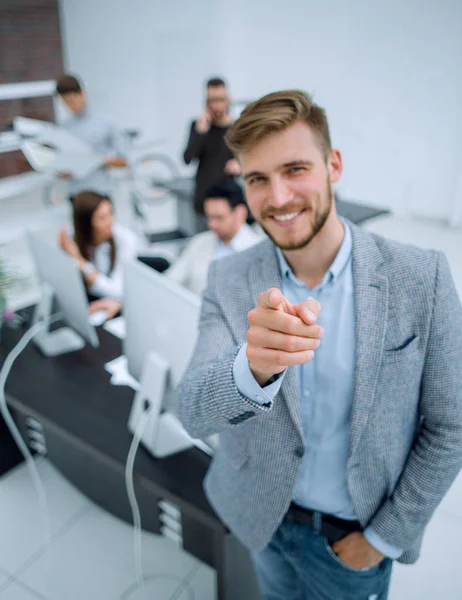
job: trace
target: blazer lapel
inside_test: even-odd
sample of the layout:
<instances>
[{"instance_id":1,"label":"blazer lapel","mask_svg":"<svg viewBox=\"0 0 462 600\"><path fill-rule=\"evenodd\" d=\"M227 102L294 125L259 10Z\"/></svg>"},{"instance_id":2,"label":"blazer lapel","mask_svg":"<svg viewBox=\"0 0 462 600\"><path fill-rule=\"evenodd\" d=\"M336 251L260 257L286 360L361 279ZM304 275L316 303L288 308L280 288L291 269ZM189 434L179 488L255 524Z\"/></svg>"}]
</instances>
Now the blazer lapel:
<instances>
[{"instance_id":1,"label":"blazer lapel","mask_svg":"<svg viewBox=\"0 0 462 600\"><path fill-rule=\"evenodd\" d=\"M350 443L349 458L355 452L362 433L367 423L369 415L375 399L377 382L382 359L387 322L389 289L388 278L378 272L378 268L383 262L383 258L371 235L356 227L352 226L353 240L353 270L355 309L356 339L356 352L353 401L350 434Z\"/></svg>"},{"instance_id":2,"label":"blazer lapel","mask_svg":"<svg viewBox=\"0 0 462 600\"><path fill-rule=\"evenodd\" d=\"M260 244L261 250L257 260L256 259L249 270L249 288L253 305L257 305L259 295L264 291L270 288L275 287L282 290L282 282L276 253L273 245L268 239ZM299 392L294 368L289 367L284 377L280 392L286 403L293 421L298 430L300 436L303 441L304 438L300 406Z\"/></svg>"},{"instance_id":3,"label":"blazer lapel","mask_svg":"<svg viewBox=\"0 0 462 600\"><path fill-rule=\"evenodd\" d=\"M248 280L252 306L257 305L259 295L264 291L272 287L282 289L282 283L276 253L273 244L268 240L266 240L259 245L260 251L256 257L256 259L250 266L248 273Z\"/></svg>"}]
</instances>

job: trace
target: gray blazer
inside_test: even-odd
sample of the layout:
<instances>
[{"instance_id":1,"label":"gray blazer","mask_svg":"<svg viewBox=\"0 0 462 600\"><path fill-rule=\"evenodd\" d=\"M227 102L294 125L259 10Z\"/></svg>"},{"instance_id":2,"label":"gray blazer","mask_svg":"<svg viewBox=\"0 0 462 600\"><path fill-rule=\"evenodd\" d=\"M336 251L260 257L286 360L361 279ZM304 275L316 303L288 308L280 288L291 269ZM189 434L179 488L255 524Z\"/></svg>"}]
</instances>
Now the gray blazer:
<instances>
[{"instance_id":1,"label":"gray blazer","mask_svg":"<svg viewBox=\"0 0 462 600\"><path fill-rule=\"evenodd\" d=\"M462 466L462 310L445 256L437 251L420 249L384 239L350 224L353 235L353 265L357 342L354 392L347 471L348 485L358 519L364 528L370 523L383 539L405 551L399 561L410 564L417 560L425 527ZM220 433L220 444L205 481L206 494L219 516L249 549L260 550L267 545L284 517L291 501L301 462L295 451L304 443L295 370L290 367L271 409L260 406L240 394L233 380L233 363L240 346L246 341L247 314L256 304L258 296L264 290L282 285L273 243L266 241L238 255L214 263L210 269L209 282L203 301L199 339L190 364L179 388L182 423L193 437Z\"/></svg>"}]
</instances>

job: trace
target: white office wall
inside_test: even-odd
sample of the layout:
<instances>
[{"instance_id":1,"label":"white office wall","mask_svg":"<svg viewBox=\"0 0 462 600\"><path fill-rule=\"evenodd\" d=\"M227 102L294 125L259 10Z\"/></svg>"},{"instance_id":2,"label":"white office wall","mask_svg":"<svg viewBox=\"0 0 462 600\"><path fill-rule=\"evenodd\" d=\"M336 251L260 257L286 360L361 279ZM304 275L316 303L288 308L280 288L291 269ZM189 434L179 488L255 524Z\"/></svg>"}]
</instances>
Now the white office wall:
<instances>
[{"instance_id":1,"label":"white office wall","mask_svg":"<svg viewBox=\"0 0 462 600\"><path fill-rule=\"evenodd\" d=\"M457 0L389 0L385 2L327 0L323 2L266 0L202 1L175 0L167 3L156 0L61 0L66 67L84 76L95 109L108 112L126 126L142 127L146 137L165 138L162 148L180 160L189 120L202 109L202 81L212 74L223 74L229 81L233 97L247 99L284 87L300 87L314 93L316 98L328 111L334 143L343 151L346 169L339 189L345 195L360 201L420 215L447 219L454 214L460 165L457 152L462 130L462 71L459 64L462 53L462 3Z\"/></svg>"},{"instance_id":2,"label":"white office wall","mask_svg":"<svg viewBox=\"0 0 462 600\"><path fill-rule=\"evenodd\" d=\"M447 217L453 205L460 162L457 151L462 125L462 71L459 66L462 55L462 3L457 0L390 0L384 2L328 0L323 2L291 2L234 0L227 31L227 46L233 49L228 55L227 71L236 95L255 96L283 87L300 87L314 93L319 103L327 108L334 143L344 152L345 170L339 190L361 201L428 216Z\"/></svg>"},{"instance_id":3,"label":"white office wall","mask_svg":"<svg viewBox=\"0 0 462 600\"><path fill-rule=\"evenodd\" d=\"M66 70L81 76L87 88L89 99L93 109L106 114L126 127L143 128L148 136L157 134L158 111L155 105L156 99L156 70L153 58L155 47L149 18L143 19L137 9L137 1L125 2L110 0L63 0L60 5L62 27L63 55Z\"/></svg>"},{"instance_id":4,"label":"white office wall","mask_svg":"<svg viewBox=\"0 0 462 600\"><path fill-rule=\"evenodd\" d=\"M65 67L68 71L81 75L85 82L93 109L106 114L124 126L142 130L144 140L159 139L163 141L156 148L165 151L182 165L182 147L185 141L188 123L202 108L203 97L202 82L211 75L222 72L219 32L210 32L210 23L216 23L219 5L211 0L202 0L197 4L181 0L166 2L158 0L60 0Z\"/></svg>"},{"instance_id":5,"label":"white office wall","mask_svg":"<svg viewBox=\"0 0 462 600\"><path fill-rule=\"evenodd\" d=\"M165 141L162 146L172 156L182 163L182 155L189 131L190 122L204 109L204 94L203 83L212 75L222 73L222 55L219 40L205 29L175 27L161 31L156 35L157 85L157 104L161 121L158 129Z\"/></svg>"}]
</instances>

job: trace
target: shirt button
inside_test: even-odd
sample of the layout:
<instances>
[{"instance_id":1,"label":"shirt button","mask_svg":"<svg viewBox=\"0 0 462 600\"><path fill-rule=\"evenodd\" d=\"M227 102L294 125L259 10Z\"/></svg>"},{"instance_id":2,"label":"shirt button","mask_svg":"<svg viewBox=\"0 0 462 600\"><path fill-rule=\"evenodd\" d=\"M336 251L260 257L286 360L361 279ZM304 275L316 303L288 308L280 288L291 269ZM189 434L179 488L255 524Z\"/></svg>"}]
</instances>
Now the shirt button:
<instances>
[{"instance_id":1,"label":"shirt button","mask_svg":"<svg viewBox=\"0 0 462 600\"><path fill-rule=\"evenodd\" d=\"M263 397L261 395L257 395L256 398L256 400L261 402L262 400L263 402Z\"/></svg>"},{"instance_id":2,"label":"shirt button","mask_svg":"<svg viewBox=\"0 0 462 600\"><path fill-rule=\"evenodd\" d=\"M307 389L305 390L304 391L304 397L309 397L311 392L309 392L311 391Z\"/></svg>"},{"instance_id":3,"label":"shirt button","mask_svg":"<svg viewBox=\"0 0 462 600\"><path fill-rule=\"evenodd\" d=\"M299 447L295 450L295 454L298 458L302 458L304 455L305 451L303 447Z\"/></svg>"}]
</instances>

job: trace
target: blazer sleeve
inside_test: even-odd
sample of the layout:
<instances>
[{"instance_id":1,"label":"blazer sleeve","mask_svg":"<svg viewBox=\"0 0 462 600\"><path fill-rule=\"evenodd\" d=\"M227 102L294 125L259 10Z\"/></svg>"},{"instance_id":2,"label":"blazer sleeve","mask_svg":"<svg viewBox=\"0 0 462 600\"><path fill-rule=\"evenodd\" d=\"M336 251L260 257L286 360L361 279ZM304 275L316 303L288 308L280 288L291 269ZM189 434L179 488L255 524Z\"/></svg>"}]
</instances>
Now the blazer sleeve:
<instances>
[{"instance_id":1,"label":"blazer sleeve","mask_svg":"<svg viewBox=\"0 0 462 600\"><path fill-rule=\"evenodd\" d=\"M396 547L406 550L421 536L433 513L453 482L462 466L462 310L446 258L442 253L437 253L437 260L434 297L429 336L422 380L420 402L421 428L397 485L390 498L384 503L370 523L373 529L382 539Z\"/></svg>"},{"instance_id":2,"label":"blazer sleeve","mask_svg":"<svg viewBox=\"0 0 462 600\"><path fill-rule=\"evenodd\" d=\"M180 418L185 428L192 437L202 438L235 426L243 421L269 411L271 407L258 404L240 393L235 383L233 371L235 359L242 343L235 338L217 300L217 267L220 261L212 262L209 270L208 285L203 297L198 340L189 365L178 388L180 404Z\"/></svg>"}]
</instances>

